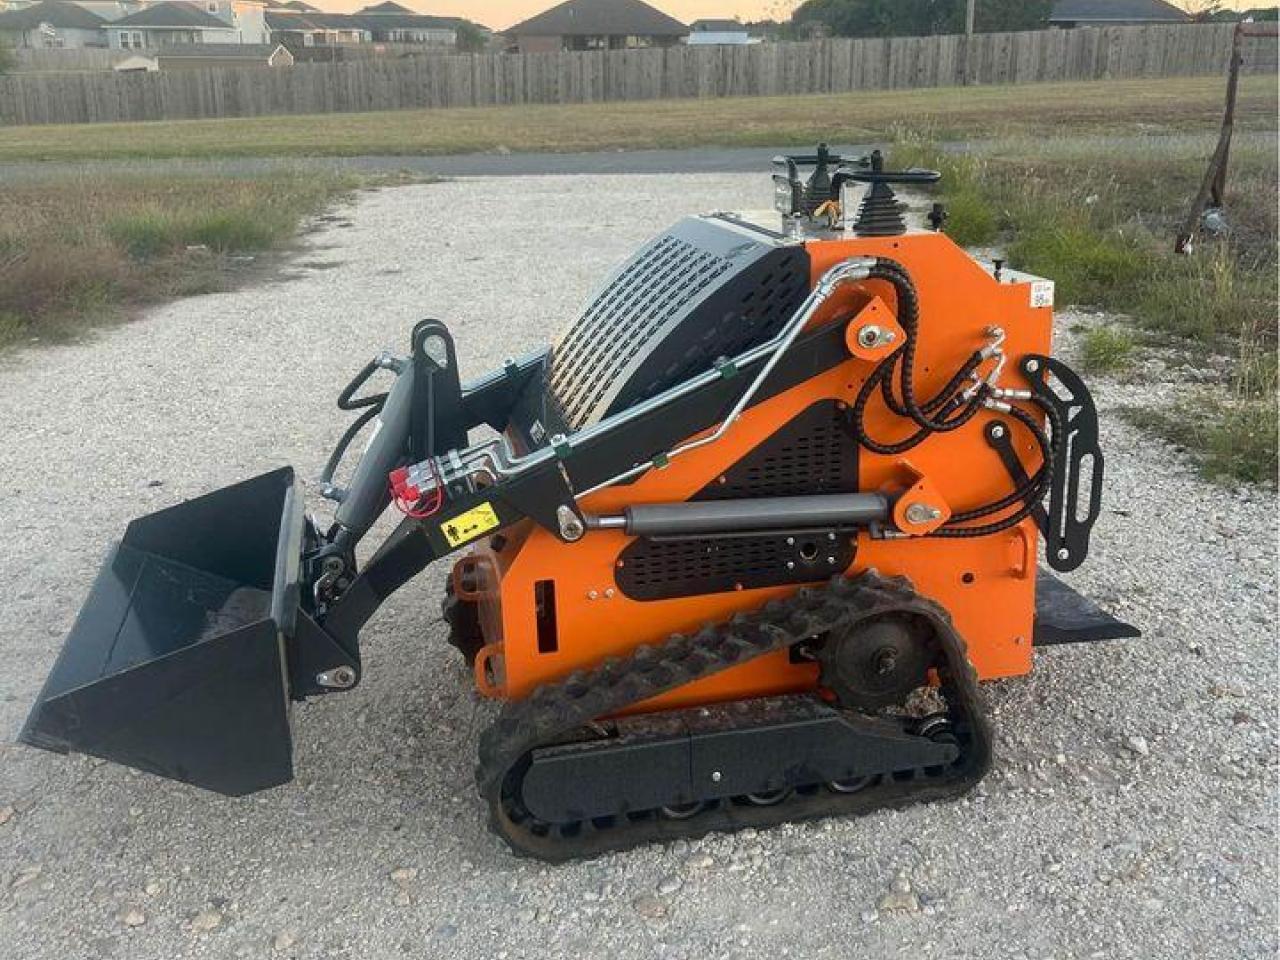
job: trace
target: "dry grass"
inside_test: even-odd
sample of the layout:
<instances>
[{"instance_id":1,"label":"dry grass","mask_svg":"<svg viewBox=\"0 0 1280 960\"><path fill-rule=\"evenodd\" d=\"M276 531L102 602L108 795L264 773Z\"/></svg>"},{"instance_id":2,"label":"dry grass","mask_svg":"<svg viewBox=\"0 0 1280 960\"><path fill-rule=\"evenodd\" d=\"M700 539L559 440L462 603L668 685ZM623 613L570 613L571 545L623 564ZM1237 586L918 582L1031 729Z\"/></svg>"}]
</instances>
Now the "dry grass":
<instances>
[{"instance_id":1,"label":"dry grass","mask_svg":"<svg viewBox=\"0 0 1280 960\"><path fill-rule=\"evenodd\" d=\"M244 269L239 257L272 249L290 240L301 220L355 185L351 180L332 176L276 174L254 177L158 177L143 175L60 177L0 186L0 345L22 341L62 339L77 335L88 325L123 317L131 307L173 297L225 288Z\"/></svg>"},{"instance_id":2,"label":"dry grass","mask_svg":"<svg viewBox=\"0 0 1280 960\"><path fill-rule=\"evenodd\" d=\"M1273 147L1241 141L1232 148L1225 213L1232 229L1224 239L1203 239L1190 257L1172 253L1173 236L1204 173L1213 137L1105 149L1075 140L1019 140L990 145L977 155L952 157L906 134L897 155L897 163L915 161L944 168L943 194L951 209L950 231L961 243L1003 246L1012 265L1056 280L1060 303L1091 305L1130 316L1149 342L1184 345L1190 353L1225 352L1237 358L1232 384L1174 411L1131 414L1131 419L1193 450L1210 476L1252 481L1274 478L1277 456L1276 359L1277 337L1277 159ZM1084 361L1093 371L1122 371L1142 346L1124 331L1099 328L1085 338Z\"/></svg>"},{"instance_id":3,"label":"dry grass","mask_svg":"<svg viewBox=\"0 0 1280 960\"><path fill-rule=\"evenodd\" d=\"M931 89L774 98L742 98L380 112L153 123L46 126L0 128L0 160L161 157L412 155L499 151L561 152L707 146L811 145L817 141L862 142L884 139L894 127L905 122L940 139L984 139L1023 135L1170 133L1211 129L1219 119L1224 83L1215 77L1151 80ZM1276 130L1276 89L1272 78L1250 77L1241 84L1239 128Z\"/></svg>"}]
</instances>

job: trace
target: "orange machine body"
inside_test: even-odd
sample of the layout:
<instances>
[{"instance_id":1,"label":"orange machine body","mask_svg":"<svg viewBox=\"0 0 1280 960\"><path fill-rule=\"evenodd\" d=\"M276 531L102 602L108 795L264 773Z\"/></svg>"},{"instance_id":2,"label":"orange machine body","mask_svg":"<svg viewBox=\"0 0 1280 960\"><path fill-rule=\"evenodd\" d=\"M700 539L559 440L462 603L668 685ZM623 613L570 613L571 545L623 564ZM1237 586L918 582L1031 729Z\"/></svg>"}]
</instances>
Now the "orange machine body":
<instances>
[{"instance_id":1,"label":"orange machine body","mask_svg":"<svg viewBox=\"0 0 1280 960\"><path fill-rule=\"evenodd\" d=\"M688 633L797 590L795 584L658 600L637 600L626 597L615 581L622 552L635 539L618 530L590 531L577 543L565 543L527 520L460 562L473 569L473 582L486 646L477 660L477 685L487 695L519 699L538 685L677 633ZM915 233L897 237L818 240L807 243L814 281L837 262L855 256L885 256L900 262L911 274L920 300L916 379L918 397L931 397L973 351L984 345L991 326L1004 328L1006 354L1050 353L1052 306L1038 306L1027 277L997 278L941 233ZM918 538L877 540L862 532L846 576L868 568L909 577L917 590L946 607L968 644L971 658L981 679L1020 675L1031 670L1038 531L1030 518L1009 530L989 536L961 539ZM614 514L633 503L685 501L814 402L835 400L850 405L878 359L859 355L855 338L847 361L749 409L721 440L677 458L628 485L602 490L581 502L589 513ZM860 451L859 479L862 490L900 490L922 482L954 512L1007 494L1014 484L982 430L992 415L984 411L961 429L931 437L901 458ZM636 707L645 711L811 690L817 686L817 668L782 651L708 677ZM813 324L848 323L862 310L892 313L892 290L886 285L872 281L848 287L825 305ZM889 441L904 437L912 427L874 398L867 422L873 436ZM539 637L537 582L554 580L554 635ZM1015 444L1029 473L1037 469L1039 453L1032 435L1013 422ZM1023 387L1011 365L1002 382ZM815 569L814 581L826 580L830 571Z\"/></svg>"}]
</instances>

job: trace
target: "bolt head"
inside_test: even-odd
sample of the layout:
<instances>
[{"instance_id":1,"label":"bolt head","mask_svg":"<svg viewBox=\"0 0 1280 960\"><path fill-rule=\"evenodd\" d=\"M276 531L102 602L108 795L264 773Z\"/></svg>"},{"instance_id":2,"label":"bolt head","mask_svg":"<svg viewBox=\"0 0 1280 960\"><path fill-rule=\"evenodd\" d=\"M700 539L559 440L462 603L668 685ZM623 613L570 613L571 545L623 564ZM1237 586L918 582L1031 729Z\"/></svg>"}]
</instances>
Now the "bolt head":
<instances>
[{"instance_id":1,"label":"bolt head","mask_svg":"<svg viewBox=\"0 0 1280 960\"><path fill-rule=\"evenodd\" d=\"M721 782L722 778L722 773L719 771L713 771L711 774L711 780L716 783Z\"/></svg>"},{"instance_id":2,"label":"bolt head","mask_svg":"<svg viewBox=\"0 0 1280 960\"><path fill-rule=\"evenodd\" d=\"M993 438L1002 438L1005 434L1005 429L1001 424L996 424L991 427L990 433Z\"/></svg>"},{"instance_id":3,"label":"bolt head","mask_svg":"<svg viewBox=\"0 0 1280 960\"><path fill-rule=\"evenodd\" d=\"M868 348L877 346L881 342L883 335L883 331L877 325L869 324L859 329L858 335L858 341L861 346Z\"/></svg>"},{"instance_id":4,"label":"bolt head","mask_svg":"<svg viewBox=\"0 0 1280 960\"><path fill-rule=\"evenodd\" d=\"M1067 560L1070 556L1070 551L1066 548L1060 548L1057 552L1057 558L1061 560Z\"/></svg>"},{"instance_id":5,"label":"bolt head","mask_svg":"<svg viewBox=\"0 0 1280 960\"><path fill-rule=\"evenodd\" d=\"M1034 372L1038 370L1040 365L1038 360L1033 358L1027 360L1024 365L1024 366L1027 371Z\"/></svg>"},{"instance_id":6,"label":"bolt head","mask_svg":"<svg viewBox=\"0 0 1280 960\"><path fill-rule=\"evenodd\" d=\"M941 511L927 503L917 502L909 505L905 512L905 517L910 523L917 524L927 523L940 517Z\"/></svg>"},{"instance_id":7,"label":"bolt head","mask_svg":"<svg viewBox=\"0 0 1280 960\"><path fill-rule=\"evenodd\" d=\"M599 594L597 590L592 589L587 592L587 598L590 600L596 600L599 598Z\"/></svg>"}]
</instances>

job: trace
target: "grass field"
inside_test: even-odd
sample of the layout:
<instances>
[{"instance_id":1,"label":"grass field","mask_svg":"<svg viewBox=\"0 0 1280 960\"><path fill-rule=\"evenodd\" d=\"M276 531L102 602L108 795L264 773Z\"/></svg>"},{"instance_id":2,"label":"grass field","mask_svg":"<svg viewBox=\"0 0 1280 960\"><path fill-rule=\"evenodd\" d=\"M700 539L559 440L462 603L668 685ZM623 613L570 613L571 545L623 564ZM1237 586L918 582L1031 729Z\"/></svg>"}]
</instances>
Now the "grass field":
<instances>
[{"instance_id":1,"label":"grass field","mask_svg":"<svg viewBox=\"0 0 1280 960\"><path fill-rule=\"evenodd\" d=\"M1238 142L1232 150L1225 210L1231 231L1222 239L1203 239L1190 256L1172 253L1173 238L1207 165L1207 140L1154 142L1137 147L1118 142L1104 149L1072 138L1005 141L961 157L906 135L895 147L895 159L943 169L941 192L951 212L947 231L962 244L1002 247L1012 265L1056 280L1059 303L1096 307L1124 317L1086 331L1082 359L1091 372L1124 375L1148 352L1175 350L1195 368L1210 353L1234 358L1227 382L1187 387L1180 400L1164 409L1133 409L1127 414L1134 423L1194 451L1208 475L1234 480L1275 482L1277 471L1277 159L1274 147Z\"/></svg>"},{"instance_id":2,"label":"grass field","mask_svg":"<svg viewBox=\"0 0 1280 960\"><path fill-rule=\"evenodd\" d=\"M904 126L939 140L1114 134L1200 132L1216 127L1222 108L1224 82L1217 78L1178 78L1158 80L932 89L778 98L747 98L382 112L153 123L0 127L0 160L254 156L424 155L505 150L555 152L708 146L765 146L884 140ZM1277 93L1274 78L1249 77L1241 85L1238 127L1245 130L1276 130Z\"/></svg>"},{"instance_id":3,"label":"grass field","mask_svg":"<svg viewBox=\"0 0 1280 960\"><path fill-rule=\"evenodd\" d=\"M0 186L0 347L22 342L60 340L81 334L86 327L126 317L131 308L167 299L222 289L240 279L255 256L290 242L303 219L359 185L356 179L328 174L272 174L255 177L155 176L140 173L131 175L55 177Z\"/></svg>"}]
</instances>

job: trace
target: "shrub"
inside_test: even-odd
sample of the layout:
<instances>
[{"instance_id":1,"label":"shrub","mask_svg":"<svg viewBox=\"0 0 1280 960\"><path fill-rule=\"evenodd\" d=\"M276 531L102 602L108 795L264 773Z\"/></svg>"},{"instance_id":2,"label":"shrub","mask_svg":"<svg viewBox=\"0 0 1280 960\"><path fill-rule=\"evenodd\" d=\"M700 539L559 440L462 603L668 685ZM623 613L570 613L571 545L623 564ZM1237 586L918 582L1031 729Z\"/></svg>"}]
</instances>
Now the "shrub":
<instances>
[{"instance_id":1,"label":"shrub","mask_svg":"<svg viewBox=\"0 0 1280 960\"><path fill-rule=\"evenodd\" d=\"M1098 326L1088 330L1084 337L1082 349L1082 360L1085 371L1101 373L1112 372L1126 367L1130 363L1134 345L1132 337L1125 331L1111 327Z\"/></svg>"}]
</instances>

